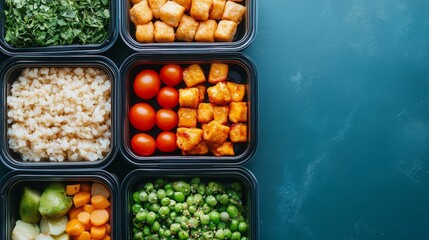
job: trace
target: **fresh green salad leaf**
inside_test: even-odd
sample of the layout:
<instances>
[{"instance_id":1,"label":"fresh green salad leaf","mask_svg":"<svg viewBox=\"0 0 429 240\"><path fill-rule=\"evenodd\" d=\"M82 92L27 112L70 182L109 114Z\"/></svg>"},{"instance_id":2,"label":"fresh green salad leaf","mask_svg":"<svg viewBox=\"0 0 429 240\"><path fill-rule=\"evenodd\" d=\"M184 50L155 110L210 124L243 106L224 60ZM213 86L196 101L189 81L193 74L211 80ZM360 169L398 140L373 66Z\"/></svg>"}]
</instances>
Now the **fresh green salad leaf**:
<instances>
[{"instance_id":1,"label":"fresh green salad leaf","mask_svg":"<svg viewBox=\"0 0 429 240\"><path fill-rule=\"evenodd\" d=\"M110 15L109 0L10 0L5 0L5 41L13 47L30 47L77 44L97 44L103 42L107 37L109 33Z\"/></svg>"}]
</instances>

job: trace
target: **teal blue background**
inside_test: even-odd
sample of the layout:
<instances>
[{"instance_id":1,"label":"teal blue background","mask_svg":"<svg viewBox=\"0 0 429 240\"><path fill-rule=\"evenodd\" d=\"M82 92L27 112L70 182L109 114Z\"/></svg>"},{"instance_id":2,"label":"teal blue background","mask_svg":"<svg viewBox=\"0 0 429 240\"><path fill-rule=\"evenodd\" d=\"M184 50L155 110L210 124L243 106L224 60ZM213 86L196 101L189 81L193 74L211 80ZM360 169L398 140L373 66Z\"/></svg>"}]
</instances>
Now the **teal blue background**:
<instances>
[{"instance_id":1,"label":"teal blue background","mask_svg":"<svg viewBox=\"0 0 429 240\"><path fill-rule=\"evenodd\" d=\"M254 42L245 52L255 60L259 74L259 146L253 159L246 165L255 175L259 183L260 209L260 239L333 239L346 240L381 239L429 239L429 13L429 0L351 0L347 1L319 0L259 0L259 31ZM128 55L133 53L119 40L107 54L119 64ZM121 177L131 168L116 160L109 170L122 168ZM7 170L0 167L1 174Z\"/></svg>"}]
</instances>

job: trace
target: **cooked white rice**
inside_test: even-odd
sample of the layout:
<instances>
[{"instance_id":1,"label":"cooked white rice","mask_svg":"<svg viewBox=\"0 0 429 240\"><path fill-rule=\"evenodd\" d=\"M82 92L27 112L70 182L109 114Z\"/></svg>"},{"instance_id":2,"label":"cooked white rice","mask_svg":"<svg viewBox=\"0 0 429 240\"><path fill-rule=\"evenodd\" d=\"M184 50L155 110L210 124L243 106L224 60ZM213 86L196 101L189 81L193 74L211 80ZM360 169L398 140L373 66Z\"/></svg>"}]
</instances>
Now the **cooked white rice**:
<instances>
[{"instance_id":1,"label":"cooked white rice","mask_svg":"<svg viewBox=\"0 0 429 240\"><path fill-rule=\"evenodd\" d=\"M111 81L104 70L93 68L26 68L18 79L12 84L10 94L7 98L8 114L8 127L9 147L14 151L20 154L24 161L93 161L101 159L110 151L111 127Z\"/></svg>"}]
</instances>

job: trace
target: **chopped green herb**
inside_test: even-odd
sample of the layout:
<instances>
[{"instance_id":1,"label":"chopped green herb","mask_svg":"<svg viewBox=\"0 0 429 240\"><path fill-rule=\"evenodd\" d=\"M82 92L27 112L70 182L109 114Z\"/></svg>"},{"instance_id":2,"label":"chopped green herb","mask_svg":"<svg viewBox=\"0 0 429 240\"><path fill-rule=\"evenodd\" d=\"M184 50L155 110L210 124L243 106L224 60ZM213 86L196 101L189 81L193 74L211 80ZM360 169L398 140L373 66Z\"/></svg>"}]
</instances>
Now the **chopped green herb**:
<instances>
[{"instance_id":1,"label":"chopped green herb","mask_svg":"<svg viewBox=\"0 0 429 240\"><path fill-rule=\"evenodd\" d=\"M103 42L107 37L109 33L110 13L108 0L24 0L5 0L5 41L13 47L30 47L60 45L81 44L97 44Z\"/></svg>"}]
</instances>

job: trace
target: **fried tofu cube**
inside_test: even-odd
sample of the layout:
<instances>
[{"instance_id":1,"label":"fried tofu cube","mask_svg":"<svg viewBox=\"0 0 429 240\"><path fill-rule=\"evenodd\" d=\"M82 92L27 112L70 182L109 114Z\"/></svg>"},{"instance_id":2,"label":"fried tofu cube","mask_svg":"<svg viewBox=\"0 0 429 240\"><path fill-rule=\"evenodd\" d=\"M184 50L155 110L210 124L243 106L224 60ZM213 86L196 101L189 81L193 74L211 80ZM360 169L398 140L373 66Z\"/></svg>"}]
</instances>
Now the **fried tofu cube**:
<instances>
[{"instance_id":1,"label":"fried tofu cube","mask_svg":"<svg viewBox=\"0 0 429 240\"><path fill-rule=\"evenodd\" d=\"M136 39L138 42L145 43L149 43L154 41L154 26L152 21L150 21L145 24L136 26Z\"/></svg>"},{"instance_id":2,"label":"fried tofu cube","mask_svg":"<svg viewBox=\"0 0 429 240\"><path fill-rule=\"evenodd\" d=\"M185 11L189 11L191 7L192 0L172 0L175 2L179 4L185 8Z\"/></svg>"},{"instance_id":3,"label":"fried tofu cube","mask_svg":"<svg viewBox=\"0 0 429 240\"><path fill-rule=\"evenodd\" d=\"M227 1L225 5L225 8L222 17L223 20L230 20L236 22L237 24L240 23L246 11L246 7L240 4L236 3L232 1Z\"/></svg>"},{"instance_id":4,"label":"fried tofu cube","mask_svg":"<svg viewBox=\"0 0 429 240\"><path fill-rule=\"evenodd\" d=\"M214 120L215 120L221 123L222 124L227 124L228 120L229 112L229 106L227 105L223 106L213 106L213 116Z\"/></svg>"},{"instance_id":5,"label":"fried tofu cube","mask_svg":"<svg viewBox=\"0 0 429 240\"><path fill-rule=\"evenodd\" d=\"M245 122L247 122L247 106L246 102L230 102L229 107L230 107L229 114L229 120L234 123Z\"/></svg>"},{"instance_id":6,"label":"fried tofu cube","mask_svg":"<svg viewBox=\"0 0 429 240\"><path fill-rule=\"evenodd\" d=\"M197 125L197 110L192 108L186 108L180 107L178 111L179 122L178 123L178 127L196 127Z\"/></svg>"},{"instance_id":7,"label":"fried tofu cube","mask_svg":"<svg viewBox=\"0 0 429 240\"><path fill-rule=\"evenodd\" d=\"M221 20L219 23L217 28L215 32L214 31L214 36L216 41L226 42L230 42L233 41L234 38L237 30L237 23L233 21L227 20Z\"/></svg>"},{"instance_id":8,"label":"fried tofu cube","mask_svg":"<svg viewBox=\"0 0 429 240\"><path fill-rule=\"evenodd\" d=\"M142 1L137 4L134 5L129 11L130 17L130 21L134 23L136 25L142 25L152 20L153 16L152 12L148 5L147 1Z\"/></svg>"},{"instance_id":9,"label":"fried tofu cube","mask_svg":"<svg viewBox=\"0 0 429 240\"><path fill-rule=\"evenodd\" d=\"M208 146L206 142L207 141L202 140L199 144L190 150L188 151L183 151L182 154L185 155L203 155L208 153Z\"/></svg>"},{"instance_id":10,"label":"fried tofu cube","mask_svg":"<svg viewBox=\"0 0 429 240\"><path fill-rule=\"evenodd\" d=\"M203 124L202 126L203 134L203 139L211 143L216 144L223 144L227 139L229 135L230 129L230 127L223 125L217 121L213 120L207 124Z\"/></svg>"},{"instance_id":11,"label":"fried tofu cube","mask_svg":"<svg viewBox=\"0 0 429 240\"><path fill-rule=\"evenodd\" d=\"M192 17L184 14L180 21L179 25L176 32L176 39L179 40L188 42L192 42L194 39L197 30L199 25L199 22L197 21Z\"/></svg>"},{"instance_id":12,"label":"fried tofu cube","mask_svg":"<svg viewBox=\"0 0 429 240\"><path fill-rule=\"evenodd\" d=\"M226 84L230 93L232 102L239 102L243 101L243 100L245 93L246 86L243 84L239 84L232 82L226 82Z\"/></svg>"},{"instance_id":13,"label":"fried tofu cube","mask_svg":"<svg viewBox=\"0 0 429 240\"><path fill-rule=\"evenodd\" d=\"M217 24L215 20L209 20L205 21L201 21L199 25L195 35L195 41L202 42L214 42L214 32L215 32L217 28Z\"/></svg>"},{"instance_id":14,"label":"fried tofu cube","mask_svg":"<svg viewBox=\"0 0 429 240\"><path fill-rule=\"evenodd\" d=\"M152 12L154 17L156 18L160 18L160 10L163 5L168 1L166 0L147 0L148 2L148 4Z\"/></svg>"},{"instance_id":15,"label":"fried tofu cube","mask_svg":"<svg viewBox=\"0 0 429 240\"><path fill-rule=\"evenodd\" d=\"M202 21L205 21L209 19L209 15L212 5L213 0L192 0L192 2L190 10L190 14L194 19Z\"/></svg>"},{"instance_id":16,"label":"fried tofu cube","mask_svg":"<svg viewBox=\"0 0 429 240\"><path fill-rule=\"evenodd\" d=\"M194 87L198 88L199 94L199 101L202 102L205 100L206 86L201 84L202 85L198 85Z\"/></svg>"},{"instance_id":17,"label":"fried tofu cube","mask_svg":"<svg viewBox=\"0 0 429 240\"><path fill-rule=\"evenodd\" d=\"M209 19L220 20L222 17L226 2L226 0L213 0L212 10L211 10L209 15Z\"/></svg>"},{"instance_id":18,"label":"fried tofu cube","mask_svg":"<svg viewBox=\"0 0 429 240\"><path fill-rule=\"evenodd\" d=\"M212 63L210 69L208 78L208 82L214 84L215 84L219 82L226 81L228 76L229 65L228 64L218 63Z\"/></svg>"},{"instance_id":19,"label":"fried tofu cube","mask_svg":"<svg viewBox=\"0 0 429 240\"><path fill-rule=\"evenodd\" d=\"M154 34L154 38L156 42L173 42L175 38L174 29L173 27L161 21L156 21L154 25L155 32Z\"/></svg>"},{"instance_id":20,"label":"fried tofu cube","mask_svg":"<svg viewBox=\"0 0 429 240\"><path fill-rule=\"evenodd\" d=\"M176 27L178 26L181 19L185 11L184 7L177 3L172 1L167 1L160 9L160 19L171 26Z\"/></svg>"},{"instance_id":21,"label":"fried tofu cube","mask_svg":"<svg viewBox=\"0 0 429 240\"><path fill-rule=\"evenodd\" d=\"M179 103L181 107L196 108L198 107L199 101L199 93L198 88L193 87L191 88L187 88L179 89Z\"/></svg>"},{"instance_id":22,"label":"fried tofu cube","mask_svg":"<svg viewBox=\"0 0 429 240\"><path fill-rule=\"evenodd\" d=\"M219 145L219 144L212 145L210 149L212 153L216 156L232 156L235 154L234 151L233 144L230 142L226 142L224 143Z\"/></svg>"},{"instance_id":23,"label":"fried tofu cube","mask_svg":"<svg viewBox=\"0 0 429 240\"><path fill-rule=\"evenodd\" d=\"M178 127L177 130L176 135L177 139L176 141L177 145L180 149L184 151L188 151L194 148L202 141L203 137L203 132L201 129L197 128L186 128Z\"/></svg>"},{"instance_id":24,"label":"fried tofu cube","mask_svg":"<svg viewBox=\"0 0 429 240\"><path fill-rule=\"evenodd\" d=\"M231 142L246 142L247 140L247 125L242 123L238 123L236 124L232 124L229 135Z\"/></svg>"},{"instance_id":25,"label":"fried tofu cube","mask_svg":"<svg viewBox=\"0 0 429 240\"><path fill-rule=\"evenodd\" d=\"M209 99L210 102L216 105L225 105L229 103L231 99L229 90L224 82L220 82L215 85L211 87L208 88L207 91Z\"/></svg>"},{"instance_id":26,"label":"fried tofu cube","mask_svg":"<svg viewBox=\"0 0 429 240\"><path fill-rule=\"evenodd\" d=\"M192 87L199 84L204 83L206 80L204 73L204 72L199 64L193 64L191 65L183 71L183 79L187 87Z\"/></svg>"},{"instance_id":27,"label":"fried tofu cube","mask_svg":"<svg viewBox=\"0 0 429 240\"><path fill-rule=\"evenodd\" d=\"M197 121L200 123L207 123L213 120L213 107L211 103L201 103L198 105L197 114Z\"/></svg>"}]
</instances>

